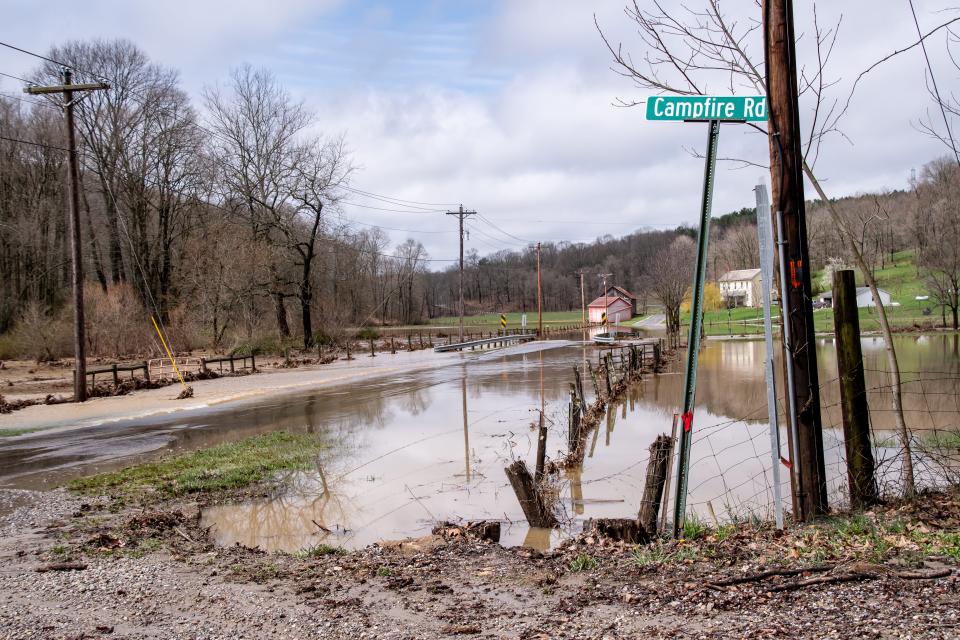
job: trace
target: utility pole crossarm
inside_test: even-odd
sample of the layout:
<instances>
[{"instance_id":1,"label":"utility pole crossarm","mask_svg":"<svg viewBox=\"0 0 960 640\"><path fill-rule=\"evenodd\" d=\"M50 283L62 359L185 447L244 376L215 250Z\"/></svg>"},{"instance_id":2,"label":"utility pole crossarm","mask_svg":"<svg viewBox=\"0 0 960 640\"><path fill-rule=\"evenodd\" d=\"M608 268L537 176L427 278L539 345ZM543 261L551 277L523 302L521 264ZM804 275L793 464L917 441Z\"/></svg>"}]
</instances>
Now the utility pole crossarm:
<instances>
[{"instance_id":1,"label":"utility pole crossarm","mask_svg":"<svg viewBox=\"0 0 960 640\"><path fill-rule=\"evenodd\" d=\"M32 86L24 88L22 92L33 95L39 95L57 93L62 93L68 91L84 91L107 90L112 87L107 83L100 82L96 83L74 84L69 84L46 86Z\"/></svg>"}]
</instances>

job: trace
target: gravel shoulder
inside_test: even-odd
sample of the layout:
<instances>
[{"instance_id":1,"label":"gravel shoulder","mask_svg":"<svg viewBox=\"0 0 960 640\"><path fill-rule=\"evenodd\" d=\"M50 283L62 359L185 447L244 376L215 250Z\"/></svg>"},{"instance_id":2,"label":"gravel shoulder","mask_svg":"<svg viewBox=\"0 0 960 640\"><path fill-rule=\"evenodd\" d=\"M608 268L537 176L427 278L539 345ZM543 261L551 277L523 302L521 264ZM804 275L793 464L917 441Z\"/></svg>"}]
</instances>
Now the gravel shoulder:
<instances>
[{"instance_id":1,"label":"gravel shoulder","mask_svg":"<svg viewBox=\"0 0 960 640\"><path fill-rule=\"evenodd\" d=\"M546 554L519 548L507 549L452 527L420 539L376 545L351 553L321 546L300 555L270 554L243 548L216 548L199 524L199 503L183 500L154 503L150 508L123 508L108 498L77 497L60 490L49 492L0 491L0 504L12 505L0 517L0 638L444 638L460 636L490 638L955 638L960 636L960 605L956 567L960 498L956 493L930 494L914 505L885 507L874 512L781 533L756 523L699 532L694 540L637 546L586 535ZM778 591L800 581L845 576L853 579ZM771 569L806 568L806 573L755 578ZM723 582L751 577L740 585Z\"/></svg>"}]
</instances>

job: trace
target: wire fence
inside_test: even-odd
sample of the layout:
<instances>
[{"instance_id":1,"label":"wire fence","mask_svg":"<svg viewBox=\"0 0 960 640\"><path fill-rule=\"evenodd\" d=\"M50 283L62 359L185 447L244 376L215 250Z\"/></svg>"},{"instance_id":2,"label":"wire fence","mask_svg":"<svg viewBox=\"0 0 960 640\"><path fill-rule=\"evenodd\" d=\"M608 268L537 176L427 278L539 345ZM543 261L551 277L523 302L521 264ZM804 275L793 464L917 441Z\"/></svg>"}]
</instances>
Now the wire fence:
<instances>
[{"instance_id":1,"label":"wire fence","mask_svg":"<svg viewBox=\"0 0 960 640\"><path fill-rule=\"evenodd\" d=\"M694 425L690 470L688 508L697 515L722 521L749 518L771 519L774 509L773 461L765 403L739 417L703 426ZM914 481L917 491L942 488L960 483L960 371L902 371L901 392L914 469ZM890 373L877 369L867 369L869 414L877 493L883 498L901 497L904 488L902 474L905 449L896 425L891 382L884 380ZM828 499L831 507L843 508L849 505L846 456L838 379L833 378L820 383L823 450ZM783 460L790 461L785 412L779 405L781 454ZM781 490L785 510L790 511L790 471L786 463L781 466Z\"/></svg>"}]
</instances>

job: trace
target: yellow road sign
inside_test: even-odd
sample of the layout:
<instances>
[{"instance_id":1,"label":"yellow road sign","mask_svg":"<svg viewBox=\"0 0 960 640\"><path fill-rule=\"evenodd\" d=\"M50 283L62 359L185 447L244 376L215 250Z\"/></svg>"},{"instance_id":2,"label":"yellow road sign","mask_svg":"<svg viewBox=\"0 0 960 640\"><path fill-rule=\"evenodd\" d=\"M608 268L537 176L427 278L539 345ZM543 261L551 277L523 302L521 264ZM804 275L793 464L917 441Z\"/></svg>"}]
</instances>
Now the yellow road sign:
<instances>
[{"instance_id":1,"label":"yellow road sign","mask_svg":"<svg viewBox=\"0 0 960 640\"><path fill-rule=\"evenodd\" d=\"M601 319L601 323L604 325L608 324L607 323L607 316L606 312L602 312Z\"/></svg>"},{"instance_id":2,"label":"yellow road sign","mask_svg":"<svg viewBox=\"0 0 960 640\"><path fill-rule=\"evenodd\" d=\"M502 328L506 328L507 324L507 320L505 314L500 314L500 324Z\"/></svg>"}]
</instances>

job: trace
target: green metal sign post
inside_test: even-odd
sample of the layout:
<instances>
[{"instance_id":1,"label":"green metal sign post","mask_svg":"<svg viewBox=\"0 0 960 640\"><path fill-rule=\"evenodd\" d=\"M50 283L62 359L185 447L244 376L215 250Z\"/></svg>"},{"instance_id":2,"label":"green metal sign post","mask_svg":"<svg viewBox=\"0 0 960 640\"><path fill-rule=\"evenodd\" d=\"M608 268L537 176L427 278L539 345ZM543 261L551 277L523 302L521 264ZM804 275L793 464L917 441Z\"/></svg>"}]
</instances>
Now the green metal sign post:
<instances>
[{"instance_id":1,"label":"green metal sign post","mask_svg":"<svg viewBox=\"0 0 960 640\"><path fill-rule=\"evenodd\" d=\"M658 96L647 100L647 120L697 122L708 122L708 136L698 236L698 251L691 296L691 315L684 381L684 390L674 507L673 536L679 537L684 525L689 478L690 455L692 443L697 369L703 322L703 302L718 141L721 122L765 121L767 117L766 97Z\"/></svg>"},{"instance_id":2,"label":"green metal sign post","mask_svg":"<svg viewBox=\"0 0 960 640\"><path fill-rule=\"evenodd\" d=\"M709 126L698 240L697 262L694 273L691 303L691 318L684 381L683 409L681 415L681 424L674 517L673 532L675 538L679 536L684 524L689 475L689 464L692 441L692 425L695 400L696 376L703 320L702 303L705 282L716 158L720 124L719 120L710 120Z\"/></svg>"}]
</instances>

